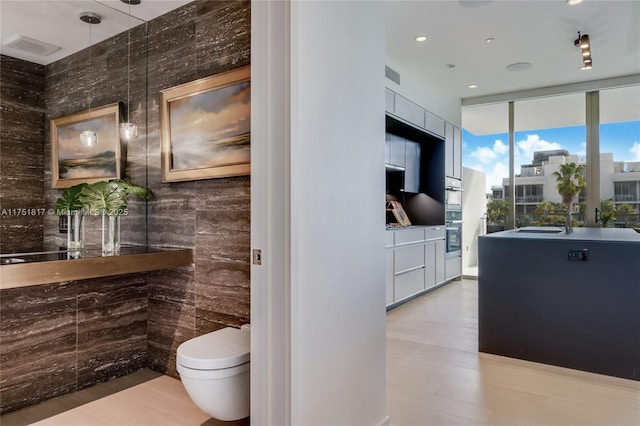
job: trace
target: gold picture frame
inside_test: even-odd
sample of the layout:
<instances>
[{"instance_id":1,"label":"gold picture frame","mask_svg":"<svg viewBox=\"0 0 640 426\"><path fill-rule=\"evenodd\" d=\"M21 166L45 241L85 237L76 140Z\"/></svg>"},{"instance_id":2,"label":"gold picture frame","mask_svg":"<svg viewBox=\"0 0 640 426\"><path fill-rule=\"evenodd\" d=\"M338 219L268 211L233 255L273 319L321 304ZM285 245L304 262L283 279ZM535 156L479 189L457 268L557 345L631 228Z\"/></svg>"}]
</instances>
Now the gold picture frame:
<instances>
[{"instance_id":1,"label":"gold picture frame","mask_svg":"<svg viewBox=\"0 0 640 426\"><path fill-rule=\"evenodd\" d=\"M120 103L114 103L105 106L99 107L50 120L52 188L67 188L82 183L91 183L103 180L119 179L121 175L121 147L119 135ZM80 133L86 130L93 130L97 136L97 143L91 147L83 146L80 141Z\"/></svg>"},{"instance_id":2,"label":"gold picture frame","mask_svg":"<svg viewBox=\"0 0 640 426\"><path fill-rule=\"evenodd\" d=\"M162 182L170 182L250 175L250 66L245 66L234 70L204 78L161 91L161 125L162 143L161 148Z\"/></svg>"}]
</instances>

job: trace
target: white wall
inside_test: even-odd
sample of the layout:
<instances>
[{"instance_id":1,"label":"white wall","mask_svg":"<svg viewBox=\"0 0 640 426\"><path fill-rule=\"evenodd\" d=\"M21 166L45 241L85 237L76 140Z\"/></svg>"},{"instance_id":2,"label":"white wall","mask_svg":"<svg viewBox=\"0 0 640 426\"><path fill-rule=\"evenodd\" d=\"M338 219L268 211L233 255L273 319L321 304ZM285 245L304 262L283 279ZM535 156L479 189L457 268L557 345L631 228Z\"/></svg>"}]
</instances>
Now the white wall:
<instances>
[{"instance_id":1,"label":"white wall","mask_svg":"<svg viewBox=\"0 0 640 426\"><path fill-rule=\"evenodd\" d=\"M384 125L384 25L382 4L375 2L293 2L291 11L292 33L291 95L292 99L291 167L291 267L292 425L381 425L386 415L385 269L384 254Z\"/></svg>"},{"instance_id":2,"label":"white wall","mask_svg":"<svg viewBox=\"0 0 640 426\"><path fill-rule=\"evenodd\" d=\"M477 266L478 244L478 236L486 233L485 223L482 219L486 211L486 203L487 203L485 191L486 187L486 177L485 173L465 167L463 167L463 214L462 249L462 259L463 275L476 275L468 268Z\"/></svg>"},{"instance_id":3,"label":"white wall","mask_svg":"<svg viewBox=\"0 0 640 426\"><path fill-rule=\"evenodd\" d=\"M401 65L386 57L385 64L395 70L400 74L400 85L386 78L384 80L384 86L401 95L447 121L461 128L462 126L462 120L461 99L441 91L437 82L427 82L414 76Z\"/></svg>"},{"instance_id":4,"label":"white wall","mask_svg":"<svg viewBox=\"0 0 640 426\"><path fill-rule=\"evenodd\" d=\"M384 256L385 219L384 212L384 24L382 2L273 2L253 1L252 10L252 247L263 248L263 266L252 266L252 423L280 425L379 425L389 421L386 415L385 267Z\"/></svg>"}]
</instances>

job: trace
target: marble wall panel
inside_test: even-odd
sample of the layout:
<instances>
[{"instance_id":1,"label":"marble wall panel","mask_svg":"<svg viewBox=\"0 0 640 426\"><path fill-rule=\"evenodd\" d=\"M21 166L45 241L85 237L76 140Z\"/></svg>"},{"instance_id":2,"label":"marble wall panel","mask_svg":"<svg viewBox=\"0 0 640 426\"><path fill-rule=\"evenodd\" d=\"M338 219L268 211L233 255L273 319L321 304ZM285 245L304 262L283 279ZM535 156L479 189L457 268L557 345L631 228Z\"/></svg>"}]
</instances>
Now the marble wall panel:
<instances>
[{"instance_id":1,"label":"marble wall panel","mask_svg":"<svg viewBox=\"0 0 640 426\"><path fill-rule=\"evenodd\" d=\"M148 286L145 273L1 290L0 298L0 412L7 412L130 373L147 365Z\"/></svg>"},{"instance_id":2,"label":"marble wall panel","mask_svg":"<svg viewBox=\"0 0 640 426\"><path fill-rule=\"evenodd\" d=\"M43 66L3 55L0 56L0 210L5 209L41 209L44 205L43 196L44 146L44 102L45 70ZM39 213L25 215L3 214L0 220L0 253L11 253L42 250L44 216Z\"/></svg>"},{"instance_id":3,"label":"marble wall panel","mask_svg":"<svg viewBox=\"0 0 640 426\"><path fill-rule=\"evenodd\" d=\"M149 362L153 369L175 376L175 349L186 339L228 326L239 326L249 321L250 177L225 178L186 182L162 183L160 164L161 133L160 128L160 91L187 82L250 64L250 1L196 1L149 23L149 63L154 65L149 73L148 116L148 183L158 197L149 204L149 243L153 244L195 248L195 268L188 271L158 273L149 278Z\"/></svg>"},{"instance_id":4,"label":"marble wall panel","mask_svg":"<svg viewBox=\"0 0 640 426\"><path fill-rule=\"evenodd\" d=\"M156 299L149 299L148 346L148 366L153 369L178 378L175 365L177 347L183 342L195 337L195 306Z\"/></svg>"},{"instance_id":5,"label":"marble wall panel","mask_svg":"<svg viewBox=\"0 0 640 426\"><path fill-rule=\"evenodd\" d=\"M21 408L75 390L76 378L76 283L59 283L46 285L2 290L0 294L0 379L0 413L6 412Z\"/></svg>"}]
</instances>

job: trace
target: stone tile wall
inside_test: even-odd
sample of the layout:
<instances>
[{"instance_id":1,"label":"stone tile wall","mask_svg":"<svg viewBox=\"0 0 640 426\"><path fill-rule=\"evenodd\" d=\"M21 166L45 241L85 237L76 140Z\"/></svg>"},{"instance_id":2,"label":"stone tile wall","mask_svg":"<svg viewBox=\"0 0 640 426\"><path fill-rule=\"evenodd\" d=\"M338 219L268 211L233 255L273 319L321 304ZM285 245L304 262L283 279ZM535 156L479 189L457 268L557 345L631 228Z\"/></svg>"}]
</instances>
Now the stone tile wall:
<instances>
[{"instance_id":1,"label":"stone tile wall","mask_svg":"<svg viewBox=\"0 0 640 426\"><path fill-rule=\"evenodd\" d=\"M150 187L158 196L148 204L149 211L148 234L150 244L194 248L194 268L150 273L149 278L149 363L152 368L175 377L175 352L178 345L187 339L228 326L239 326L249 321L250 195L250 181L249 176L162 184L160 165L160 91L187 82L250 64L250 1L196 1L149 23L148 134L148 177Z\"/></svg>"},{"instance_id":2,"label":"stone tile wall","mask_svg":"<svg viewBox=\"0 0 640 426\"><path fill-rule=\"evenodd\" d=\"M42 142L44 138L44 98L45 70L43 66L0 54L0 214L0 253L14 253L36 251L41 251L43 247L43 215L38 209L44 209L43 188L44 151ZM13 209L29 209L18 212Z\"/></svg>"},{"instance_id":3,"label":"stone tile wall","mask_svg":"<svg viewBox=\"0 0 640 426\"><path fill-rule=\"evenodd\" d=\"M147 311L148 288L145 273L0 290L0 413L8 412L138 370L146 365Z\"/></svg>"}]
</instances>

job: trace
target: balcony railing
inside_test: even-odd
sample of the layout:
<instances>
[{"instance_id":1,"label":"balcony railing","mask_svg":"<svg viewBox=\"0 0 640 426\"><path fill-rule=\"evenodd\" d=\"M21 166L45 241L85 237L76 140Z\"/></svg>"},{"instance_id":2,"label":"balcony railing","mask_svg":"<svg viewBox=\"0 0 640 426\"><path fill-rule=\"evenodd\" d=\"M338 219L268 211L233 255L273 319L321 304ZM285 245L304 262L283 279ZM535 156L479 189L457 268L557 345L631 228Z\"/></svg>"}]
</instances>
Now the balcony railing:
<instances>
[{"instance_id":1,"label":"balcony railing","mask_svg":"<svg viewBox=\"0 0 640 426\"><path fill-rule=\"evenodd\" d=\"M543 201L545 199L541 196L536 196L520 197L516 196L515 201L517 203L539 203Z\"/></svg>"},{"instance_id":2,"label":"balcony railing","mask_svg":"<svg viewBox=\"0 0 640 426\"><path fill-rule=\"evenodd\" d=\"M635 202L640 201L636 195L632 194L618 194L614 195L614 201L617 202Z\"/></svg>"}]
</instances>

